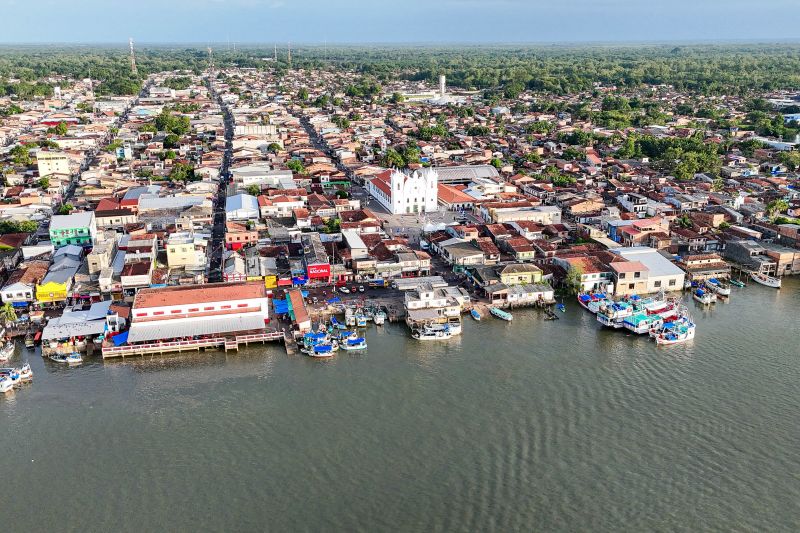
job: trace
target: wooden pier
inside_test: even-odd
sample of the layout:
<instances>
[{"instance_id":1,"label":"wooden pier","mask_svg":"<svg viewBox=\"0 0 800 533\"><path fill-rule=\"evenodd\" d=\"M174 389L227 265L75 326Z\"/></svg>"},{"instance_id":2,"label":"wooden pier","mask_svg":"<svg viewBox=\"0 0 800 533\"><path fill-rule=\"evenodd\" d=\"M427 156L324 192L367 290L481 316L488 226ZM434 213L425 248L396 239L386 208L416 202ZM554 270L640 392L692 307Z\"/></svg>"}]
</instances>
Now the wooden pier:
<instances>
[{"instance_id":1,"label":"wooden pier","mask_svg":"<svg viewBox=\"0 0 800 533\"><path fill-rule=\"evenodd\" d=\"M284 340L284 332L278 331L235 336L236 337L221 337L206 339L167 342L120 346L107 346L102 348L102 355L104 359L109 358L174 353L193 351L198 352L202 349L222 349L226 351L233 350L237 351L242 344L246 346L252 343L261 343Z\"/></svg>"}]
</instances>

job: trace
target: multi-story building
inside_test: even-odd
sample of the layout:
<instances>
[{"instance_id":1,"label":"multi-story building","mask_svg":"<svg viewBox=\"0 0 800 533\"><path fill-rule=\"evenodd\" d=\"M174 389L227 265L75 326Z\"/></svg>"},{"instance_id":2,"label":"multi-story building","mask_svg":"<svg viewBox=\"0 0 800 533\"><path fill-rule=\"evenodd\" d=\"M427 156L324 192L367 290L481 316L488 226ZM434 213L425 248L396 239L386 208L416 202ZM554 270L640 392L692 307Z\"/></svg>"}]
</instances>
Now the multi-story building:
<instances>
[{"instance_id":1,"label":"multi-story building","mask_svg":"<svg viewBox=\"0 0 800 533\"><path fill-rule=\"evenodd\" d=\"M69 158L66 154L62 152L43 150L39 150L36 155L38 172L40 177L44 177L50 175L55 174L70 175Z\"/></svg>"},{"instance_id":2,"label":"multi-story building","mask_svg":"<svg viewBox=\"0 0 800 533\"><path fill-rule=\"evenodd\" d=\"M388 170L377 175L368 183L368 191L385 209L394 214L403 214L436 212L438 208L438 175L436 169L424 168L408 174L395 170Z\"/></svg>"},{"instance_id":3,"label":"multi-story building","mask_svg":"<svg viewBox=\"0 0 800 533\"><path fill-rule=\"evenodd\" d=\"M67 215L56 215L52 217L49 230L50 240L55 248L71 244L89 247L93 244L97 231L95 216L93 212L80 212Z\"/></svg>"}]
</instances>

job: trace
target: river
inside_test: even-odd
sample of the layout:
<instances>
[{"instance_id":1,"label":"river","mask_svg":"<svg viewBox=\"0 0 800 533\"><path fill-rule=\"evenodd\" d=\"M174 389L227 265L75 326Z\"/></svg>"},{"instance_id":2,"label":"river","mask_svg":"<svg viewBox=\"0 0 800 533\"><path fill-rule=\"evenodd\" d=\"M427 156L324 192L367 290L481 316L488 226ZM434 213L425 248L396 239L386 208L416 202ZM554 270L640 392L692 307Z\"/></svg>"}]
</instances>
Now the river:
<instances>
[{"instance_id":1,"label":"river","mask_svg":"<svg viewBox=\"0 0 800 533\"><path fill-rule=\"evenodd\" d=\"M647 339L601 329L592 316L571 302L559 321L547 321L535 310L517 310L512 324L487 317L478 324L467 317L462 337L441 343L420 343L409 338L403 325L368 329L369 350L359 356L342 352L329 362L285 354L282 346L255 346L239 352L87 362L76 368L64 368L31 353L35 382L0 398L0 514L3 531L604 531L795 530L800 529L800 280L786 280L780 291L753 285L735 290L731 300L704 312L688 301L698 324L697 337L689 344L660 348Z\"/></svg>"}]
</instances>

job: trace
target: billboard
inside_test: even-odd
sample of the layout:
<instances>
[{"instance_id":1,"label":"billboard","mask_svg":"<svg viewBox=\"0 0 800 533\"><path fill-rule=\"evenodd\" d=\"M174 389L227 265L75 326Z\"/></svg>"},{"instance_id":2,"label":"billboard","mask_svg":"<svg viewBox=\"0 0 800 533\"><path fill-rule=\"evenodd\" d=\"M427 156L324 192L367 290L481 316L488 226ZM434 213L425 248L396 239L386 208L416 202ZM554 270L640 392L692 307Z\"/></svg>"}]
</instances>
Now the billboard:
<instances>
[{"instance_id":1,"label":"billboard","mask_svg":"<svg viewBox=\"0 0 800 533\"><path fill-rule=\"evenodd\" d=\"M307 265L307 274L309 279L322 279L320 278L329 279L330 277L330 264L319 264L317 265Z\"/></svg>"}]
</instances>

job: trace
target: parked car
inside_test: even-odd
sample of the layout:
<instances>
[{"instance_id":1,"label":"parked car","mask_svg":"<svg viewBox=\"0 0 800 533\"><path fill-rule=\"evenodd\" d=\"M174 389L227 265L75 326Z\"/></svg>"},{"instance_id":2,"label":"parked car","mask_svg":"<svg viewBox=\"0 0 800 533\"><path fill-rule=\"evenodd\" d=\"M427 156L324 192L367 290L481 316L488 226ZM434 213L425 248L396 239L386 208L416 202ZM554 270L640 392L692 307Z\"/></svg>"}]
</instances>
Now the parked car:
<instances>
[{"instance_id":1,"label":"parked car","mask_svg":"<svg viewBox=\"0 0 800 533\"><path fill-rule=\"evenodd\" d=\"M343 286L339 288L339 291L344 294L349 294L350 292L350 291L347 287Z\"/></svg>"},{"instance_id":2,"label":"parked car","mask_svg":"<svg viewBox=\"0 0 800 533\"><path fill-rule=\"evenodd\" d=\"M362 285L358 287L358 291L362 293L365 292L365 287Z\"/></svg>"}]
</instances>

